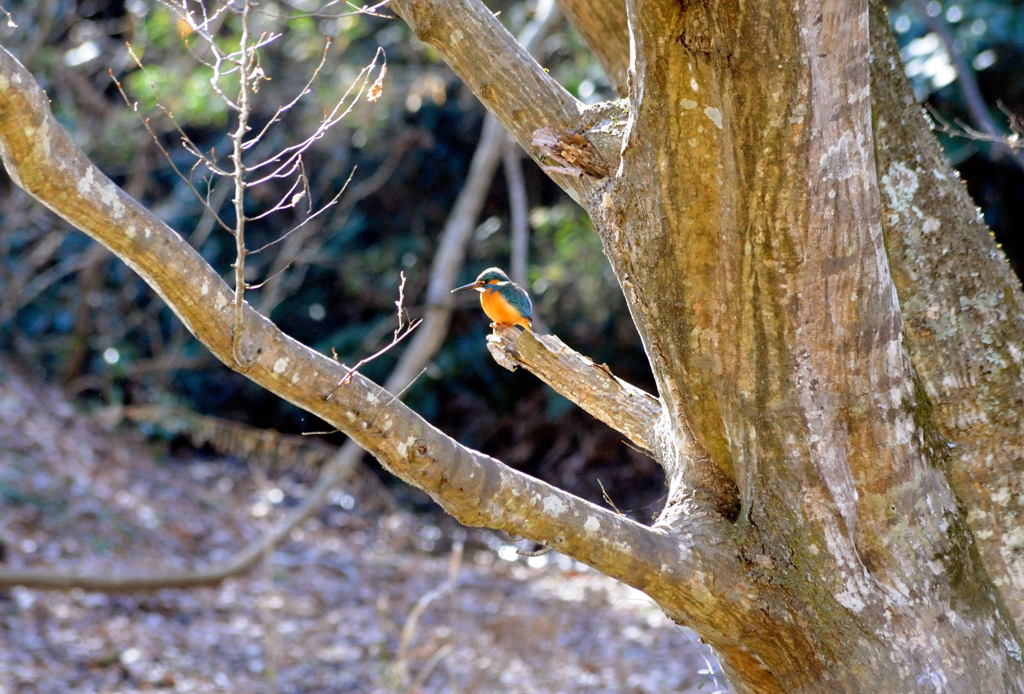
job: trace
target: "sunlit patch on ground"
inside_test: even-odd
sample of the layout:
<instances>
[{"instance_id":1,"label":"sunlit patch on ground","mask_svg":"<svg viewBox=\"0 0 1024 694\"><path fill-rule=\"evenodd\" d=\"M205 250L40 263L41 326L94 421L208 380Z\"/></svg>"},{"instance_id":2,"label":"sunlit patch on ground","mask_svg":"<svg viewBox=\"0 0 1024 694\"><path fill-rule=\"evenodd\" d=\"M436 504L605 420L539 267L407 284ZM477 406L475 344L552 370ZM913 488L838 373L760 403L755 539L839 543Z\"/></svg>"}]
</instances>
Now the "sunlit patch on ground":
<instances>
[{"instance_id":1,"label":"sunlit patch on ground","mask_svg":"<svg viewBox=\"0 0 1024 694\"><path fill-rule=\"evenodd\" d=\"M707 651L690 632L672 625L646 597L560 555L519 556L511 540L486 532L468 533L453 585L426 603L424 596L443 587L451 572L453 524L437 527L424 518L382 510L379 502L342 489L319 515L308 521L257 570L216 587L118 596L80 591L54 593L18 588L0 592L0 691L52 693L162 691L189 692L636 692L713 692L722 687L720 678L707 675ZM141 437L108 431L75 411L56 390L44 388L0 362L0 516L6 568L39 567L101 573L182 569L221 561L254 537L306 492L306 484L284 476L259 484L245 468L217 461L161 460Z\"/></svg>"}]
</instances>

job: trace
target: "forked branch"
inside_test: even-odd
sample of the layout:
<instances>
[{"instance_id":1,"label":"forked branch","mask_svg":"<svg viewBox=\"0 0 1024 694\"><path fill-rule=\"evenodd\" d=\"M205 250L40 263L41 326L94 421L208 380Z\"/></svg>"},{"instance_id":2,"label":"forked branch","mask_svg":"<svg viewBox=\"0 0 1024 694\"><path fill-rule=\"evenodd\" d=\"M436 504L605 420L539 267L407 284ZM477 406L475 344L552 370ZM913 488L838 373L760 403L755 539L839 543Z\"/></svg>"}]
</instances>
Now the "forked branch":
<instances>
[{"instance_id":1,"label":"forked branch","mask_svg":"<svg viewBox=\"0 0 1024 694\"><path fill-rule=\"evenodd\" d=\"M543 153L534 144L534 133L545 129L559 135L580 134L587 126L582 117L583 105L550 76L480 0L393 0L389 6L407 22L418 38L435 49L482 102L532 157L540 163ZM592 178L556 172L551 178L577 200L583 200L592 187Z\"/></svg>"}]
</instances>

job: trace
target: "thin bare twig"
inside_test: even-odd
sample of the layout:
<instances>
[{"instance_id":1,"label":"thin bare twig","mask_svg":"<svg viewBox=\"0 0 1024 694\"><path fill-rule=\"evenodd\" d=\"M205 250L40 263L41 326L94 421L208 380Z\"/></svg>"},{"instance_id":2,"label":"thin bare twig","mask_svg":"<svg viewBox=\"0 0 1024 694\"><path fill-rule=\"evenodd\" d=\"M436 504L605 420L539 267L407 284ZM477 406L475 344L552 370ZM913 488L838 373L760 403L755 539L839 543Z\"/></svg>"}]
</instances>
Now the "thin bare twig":
<instances>
[{"instance_id":1,"label":"thin bare twig","mask_svg":"<svg viewBox=\"0 0 1024 694\"><path fill-rule=\"evenodd\" d=\"M293 208L297 205L305 198L308 187L306 176L301 170L289 188L278 200L273 206L263 212L253 216L247 216L247 221L257 221L280 211ZM297 193L293 192L301 186L303 188Z\"/></svg>"},{"instance_id":2,"label":"thin bare twig","mask_svg":"<svg viewBox=\"0 0 1024 694\"><path fill-rule=\"evenodd\" d=\"M464 550L464 541L460 538L456 538L453 545L448 567L448 575L444 581L419 599L412 608L401 630L394 667L394 671L400 683L405 684L410 683L409 670L409 648L422 615L430 604L451 591L456 587ZM433 655L424 668L428 674L447 651L443 645ZM423 678L419 677L417 681Z\"/></svg>"},{"instance_id":3,"label":"thin bare twig","mask_svg":"<svg viewBox=\"0 0 1024 694\"><path fill-rule=\"evenodd\" d=\"M228 176L227 172L216 165L215 160L204 155L196 144L180 125L172 112L158 102L154 106L165 115L180 137L183 146L206 166L210 171L223 176ZM156 85L141 59L136 53L133 46L130 42L125 42L126 48L137 67L147 78L148 87L155 96L158 92ZM137 111L137 104L130 102L129 107ZM128 101L122 89L122 96Z\"/></svg>"},{"instance_id":4,"label":"thin bare twig","mask_svg":"<svg viewBox=\"0 0 1024 694\"><path fill-rule=\"evenodd\" d=\"M240 49L238 59L236 64L239 72L238 103L238 115L236 131L231 135L233 151L231 158L233 165L232 177L234 184L234 193L236 258L233 265L235 282L234 289L234 321L232 351L236 365L244 367L250 363L251 357L242 353L243 308L245 288L245 261L247 252L245 246L245 226L246 218L244 210L246 183L246 168L243 158L243 145L249 128L248 121L250 114L250 69L254 54L249 47L249 22L250 0L242 0Z\"/></svg>"},{"instance_id":5,"label":"thin bare twig","mask_svg":"<svg viewBox=\"0 0 1024 694\"><path fill-rule=\"evenodd\" d=\"M206 228L212 219L235 237L236 256L233 268L235 291L233 307L235 330L234 351L237 365L244 368L247 360L239 349L243 330L238 321L247 290L260 288L275 280L301 258L294 248L274 262L268 275L258 285L245 282L247 258L293 237L305 239L309 234L296 234L313 220L338 203L352 179L354 168L341 190L315 211L303 155L313 144L350 112L368 90L375 99L379 95L386 68L386 54L379 48L370 63L362 68L310 135L298 142L271 153L261 152L258 157L252 156L258 146L269 141L266 136L303 97L311 93L312 84L322 74L331 42L325 41L319 61L302 87L288 102L278 107L257 132L252 133L252 97L258 90L259 82L267 78L262 69L258 50L280 37L280 32L265 32L253 41L249 17L259 9L249 0L239 6L227 2L210 13L203 2L160 0L188 25L192 33L206 45L210 58L199 55L184 36L185 45L194 56L211 70L210 83L228 109L238 113L237 125L230 135L232 141L231 166L221 166L215 151L206 154L183 130L170 110L157 102L156 107L167 117L180 136L182 147L197 159L188 175L179 169L146 120L148 131L178 176L190 189L206 210L199 228ZM309 208L305 217L283 234L251 252L246 246L245 222L265 219L274 213L296 208L304 199ZM290 178L287 188L267 210L247 216L244 210L244 192L265 182ZM212 187L207 179L207 196L202 195L194 184L199 166L229 182L234 191L235 221L230 227L217 213L219 198L227 192L226 187ZM241 34L237 49L227 53L215 40L223 18L229 10L241 18ZM233 98L221 89L222 79L232 75L239 81ZM138 68L145 73L145 67L129 45L129 50ZM137 109L118 84L128 106ZM208 200L211 190L217 190L213 200ZM156 94L156 86L150 78L150 88ZM251 178L258 171L263 171L259 178ZM198 236L204 239L208 229Z\"/></svg>"},{"instance_id":6,"label":"thin bare twig","mask_svg":"<svg viewBox=\"0 0 1024 694\"><path fill-rule=\"evenodd\" d=\"M156 133L152 128L150 118L140 114L141 121L145 129L176 175L182 182L186 184L198 200L203 201L204 197L195 186L190 176L186 176L179 168L168 150L164 147ZM122 84L114 75L112 70L108 69L108 73L128 107L134 112L138 112L138 103L131 101L124 89ZM230 232L231 227L222 219L216 211L207 205L209 213L219 226ZM181 135L184 143L191 142L169 112L165 112ZM216 172L216 168L201 152L197 157L197 161L202 161L205 166L212 171ZM192 151L193 155L198 150ZM155 90L155 85L151 85Z\"/></svg>"},{"instance_id":7,"label":"thin bare twig","mask_svg":"<svg viewBox=\"0 0 1024 694\"><path fill-rule=\"evenodd\" d=\"M1024 140L1022 140L1022 131L1016 123L1014 114L1007 114L1011 119L1011 134L1005 135L1000 133L994 134L980 131L959 119L948 119L928 103L926 107L938 130L954 137L967 138L973 140L1001 145L1015 154L1024 147Z\"/></svg>"},{"instance_id":8,"label":"thin bare twig","mask_svg":"<svg viewBox=\"0 0 1024 694\"><path fill-rule=\"evenodd\" d=\"M261 282L254 284L247 284L246 287L251 290L257 290L263 288L268 283L274 280L292 266L294 259L291 259L280 265L276 270L266 277Z\"/></svg>"},{"instance_id":9,"label":"thin bare twig","mask_svg":"<svg viewBox=\"0 0 1024 694\"><path fill-rule=\"evenodd\" d=\"M297 159L316 141L322 138L327 131L347 116L360 100L370 84L369 78L375 68L382 70L386 68L386 53L379 47L370 64L362 68L343 95L339 98L330 111L324 115L313 133L303 140L287 147L268 157L263 161L249 166L249 172L258 171L272 164L279 164L268 174L264 174L262 178L250 181L249 185L254 186L266 181L290 175L297 165ZM382 61L379 67L377 61Z\"/></svg>"},{"instance_id":10,"label":"thin bare twig","mask_svg":"<svg viewBox=\"0 0 1024 694\"><path fill-rule=\"evenodd\" d=\"M605 488L600 478L597 478L597 482L601 490L603 500L609 505L610 508L620 515L625 515L625 513L618 508L616 504L612 501Z\"/></svg>"},{"instance_id":11,"label":"thin bare twig","mask_svg":"<svg viewBox=\"0 0 1024 694\"><path fill-rule=\"evenodd\" d=\"M292 100L277 109L274 114L260 130L257 134L251 137L243 143L243 149L248 150L259 142L267 133L274 124L280 121L282 115L293 108L302 98L310 93L312 85L319 75L326 61L328 51L331 45L331 39L327 38L322 52L320 62L313 71L309 79L303 87Z\"/></svg>"},{"instance_id":12,"label":"thin bare twig","mask_svg":"<svg viewBox=\"0 0 1024 694\"><path fill-rule=\"evenodd\" d=\"M332 198L332 199L312 213L303 218L303 220L284 233L273 240L256 249L249 252L249 255L255 255L287 239L294 233L305 226L311 221L331 207L335 205L348 187L356 171L355 166L343 185ZM260 284L265 284L267 280Z\"/></svg>"},{"instance_id":13,"label":"thin bare twig","mask_svg":"<svg viewBox=\"0 0 1024 694\"><path fill-rule=\"evenodd\" d=\"M405 272L401 270L398 297L395 302L397 318L397 325L393 332L391 341L375 353L359 360L353 367L349 367L346 374L335 387L335 391L343 385L348 384L362 366L378 358L395 347L416 329L422 323L422 319L417 319L411 322L407 322L408 316L404 306L404 290L406 279ZM328 401L333 396L334 391L327 395Z\"/></svg>"}]
</instances>

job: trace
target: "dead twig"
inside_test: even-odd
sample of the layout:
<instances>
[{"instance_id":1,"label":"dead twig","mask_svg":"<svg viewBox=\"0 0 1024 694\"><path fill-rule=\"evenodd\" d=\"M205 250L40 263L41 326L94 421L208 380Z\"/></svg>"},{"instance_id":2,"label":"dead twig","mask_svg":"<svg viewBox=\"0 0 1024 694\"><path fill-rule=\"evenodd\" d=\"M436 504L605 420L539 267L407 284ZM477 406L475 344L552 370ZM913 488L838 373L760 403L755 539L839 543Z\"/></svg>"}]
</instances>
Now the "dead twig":
<instances>
[{"instance_id":1,"label":"dead twig","mask_svg":"<svg viewBox=\"0 0 1024 694\"><path fill-rule=\"evenodd\" d=\"M625 516L626 514L618 508L616 504L612 501L599 477L597 478L597 482L601 490L602 497L609 507L613 510L620 515Z\"/></svg>"},{"instance_id":2,"label":"dead twig","mask_svg":"<svg viewBox=\"0 0 1024 694\"><path fill-rule=\"evenodd\" d=\"M401 270L398 297L395 302L397 318L397 326L394 330L391 341L375 353L361 359L352 367L348 367L347 373L339 382L333 391L327 395L325 399L330 400L337 389L350 382L359 369L366 364L376 359L396 346L407 337L422 323L422 319L417 319L408 323L408 316L404 304L404 290L406 279L405 272Z\"/></svg>"},{"instance_id":3,"label":"dead twig","mask_svg":"<svg viewBox=\"0 0 1024 694\"><path fill-rule=\"evenodd\" d=\"M410 681L409 666L409 648L415 634L421 617L430 604L451 591L456 587L464 553L464 542L462 538L455 538L449 561L447 578L440 584L422 596L412 608L401 630L396 658L392 667L397 681L407 686ZM428 674L444 656L444 645L431 655L423 669ZM425 679L422 671L416 681ZM414 691L416 687L409 687L409 691Z\"/></svg>"}]
</instances>

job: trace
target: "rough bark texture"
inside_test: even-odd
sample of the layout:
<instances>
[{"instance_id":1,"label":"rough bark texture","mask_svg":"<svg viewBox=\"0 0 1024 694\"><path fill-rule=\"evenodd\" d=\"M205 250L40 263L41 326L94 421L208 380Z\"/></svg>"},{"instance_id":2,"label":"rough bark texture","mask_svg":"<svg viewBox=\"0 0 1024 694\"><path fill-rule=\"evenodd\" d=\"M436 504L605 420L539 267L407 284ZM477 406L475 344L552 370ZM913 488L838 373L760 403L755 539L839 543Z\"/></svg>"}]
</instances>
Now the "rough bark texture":
<instances>
[{"instance_id":1,"label":"rough bark texture","mask_svg":"<svg viewBox=\"0 0 1024 694\"><path fill-rule=\"evenodd\" d=\"M505 329L489 343L501 364L523 366L646 449L663 465L669 489L667 505L653 527L644 527L527 477L448 438L358 374L342 384L346 369L287 338L256 313L247 310L242 344L255 358L245 375L339 427L396 474L425 490L461 522L490 526L548 544L649 593L673 619L693 627L714 647L738 692L1024 692L1021 646L1021 429L1014 415L1024 400L1022 294L915 112L878 16L871 20L867 0L771 3L634 0L601 8L600 19L568 1L588 41L624 25L630 39L629 100L584 109L547 75L478 1L394 0L390 5L447 61L521 144L591 215L646 348L659 396L643 394L549 337ZM9 172L23 188L120 255L152 285L212 352L233 367L229 290L192 249L93 168L54 122L40 93L16 60L0 54L0 149ZM610 72L625 62L611 41L599 49Z\"/></svg>"},{"instance_id":2,"label":"rough bark texture","mask_svg":"<svg viewBox=\"0 0 1024 694\"><path fill-rule=\"evenodd\" d=\"M872 83L875 94L875 141L885 237L905 318L905 330L914 366L929 400L926 405L938 426L936 445L945 447L952 484L967 511L967 519L990 574L1020 628L1024 626L1024 361L1024 304L1020 284L960 181L928 130L927 119L900 71L899 57L881 7L875 7L872 19L875 38Z\"/></svg>"},{"instance_id":3,"label":"rough bark texture","mask_svg":"<svg viewBox=\"0 0 1024 694\"><path fill-rule=\"evenodd\" d=\"M944 451L934 445L903 339L901 311L883 245L872 135L867 1L811 3L792 12L772 4L626 3L634 45L630 124L612 194L613 210L599 225L651 358L665 408L675 428L689 427L710 458L738 486L742 512L735 528L741 548L765 568L765 615L751 620L743 645L749 648L761 628L777 634L780 622L807 620L800 641L781 649L754 650L774 679L757 683L754 689L813 690L825 683L868 691L880 677L893 692L937 685L955 691L972 689L972 663L983 657L999 663L993 686L1020 685L1014 628L974 554L961 512L941 468ZM740 646L711 638L738 681L750 681L750 666L729 649ZM659 176L652 190L650 170L683 173ZM934 635L943 647L925 646ZM851 630L874 636L850 637Z\"/></svg>"}]
</instances>

